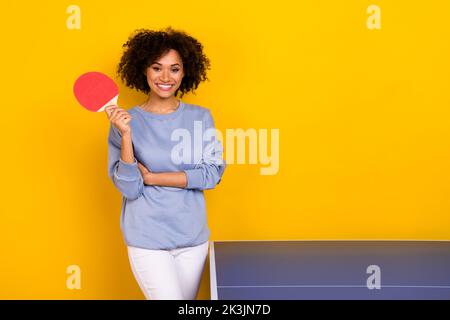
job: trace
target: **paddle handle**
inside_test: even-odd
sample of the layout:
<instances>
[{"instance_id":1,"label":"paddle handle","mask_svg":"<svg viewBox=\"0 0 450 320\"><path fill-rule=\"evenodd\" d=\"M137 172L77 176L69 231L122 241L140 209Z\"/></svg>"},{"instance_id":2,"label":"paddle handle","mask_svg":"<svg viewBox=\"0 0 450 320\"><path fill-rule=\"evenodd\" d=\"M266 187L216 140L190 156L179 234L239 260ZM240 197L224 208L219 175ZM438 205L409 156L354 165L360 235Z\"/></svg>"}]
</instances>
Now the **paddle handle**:
<instances>
[{"instance_id":1,"label":"paddle handle","mask_svg":"<svg viewBox=\"0 0 450 320\"><path fill-rule=\"evenodd\" d=\"M118 95L117 95L109 101L98 110L97 112L103 112L107 106L112 105L117 105L118 97Z\"/></svg>"}]
</instances>

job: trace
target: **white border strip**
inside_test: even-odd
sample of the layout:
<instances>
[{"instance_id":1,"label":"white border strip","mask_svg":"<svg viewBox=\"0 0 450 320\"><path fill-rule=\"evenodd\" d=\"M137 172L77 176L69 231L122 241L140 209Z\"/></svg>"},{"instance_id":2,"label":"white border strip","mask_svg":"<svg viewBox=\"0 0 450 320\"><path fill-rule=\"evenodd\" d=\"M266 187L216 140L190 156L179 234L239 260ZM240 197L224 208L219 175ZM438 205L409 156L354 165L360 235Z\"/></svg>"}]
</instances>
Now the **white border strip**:
<instances>
[{"instance_id":1,"label":"white border strip","mask_svg":"<svg viewBox=\"0 0 450 320\"><path fill-rule=\"evenodd\" d=\"M367 288L367 285L255 285L253 286L219 286L219 288ZM424 285L381 285L381 289L384 288L414 288L437 289L450 289L450 286L438 285L440 286Z\"/></svg>"},{"instance_id":2,"label":"white border strip","mask_svg":"<svg viewBox=\"0 0 450 320\"><path fill-rule=\"evenodd\" d=\"M214 241L211 241L210 244L210 288L211 300L218 300L218 291L217 287L216 268L215 258L214 245Z\"/></svg>"}]
</instances>

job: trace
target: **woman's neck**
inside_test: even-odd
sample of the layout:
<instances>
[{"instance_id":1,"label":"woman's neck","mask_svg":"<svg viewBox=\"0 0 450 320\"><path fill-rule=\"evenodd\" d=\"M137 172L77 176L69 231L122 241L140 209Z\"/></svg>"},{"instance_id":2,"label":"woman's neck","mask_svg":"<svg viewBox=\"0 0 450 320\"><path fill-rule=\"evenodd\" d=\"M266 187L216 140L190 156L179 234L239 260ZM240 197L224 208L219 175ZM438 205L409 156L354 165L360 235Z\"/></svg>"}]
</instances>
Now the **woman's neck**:
<instances>
[{"instance_id":1,"label":"woman's neck","mask_svg":"<svg viewBox=\"0 0 450 320\"><path fill-rule=\"evenodd\" d=\"M141 106L142 109L149 112L161 114L169 113L173 112L178 109L180 102L176 97L173 97L165 99L157 98L153 97L149 97Z\"/></svg>"}]
</instances>

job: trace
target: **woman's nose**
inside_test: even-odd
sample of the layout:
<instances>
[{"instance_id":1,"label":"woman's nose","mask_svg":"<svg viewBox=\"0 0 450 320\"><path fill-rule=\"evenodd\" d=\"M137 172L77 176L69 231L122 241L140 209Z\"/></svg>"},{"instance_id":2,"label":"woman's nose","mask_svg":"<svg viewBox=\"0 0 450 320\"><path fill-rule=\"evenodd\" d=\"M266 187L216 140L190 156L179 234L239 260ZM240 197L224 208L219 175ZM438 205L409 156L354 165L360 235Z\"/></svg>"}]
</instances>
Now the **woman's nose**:
<instances>
[{"instance_id":1,"label":"woman's nose","mask_svg":"<svg viewBox=\"0 0 450 320\"><path fill-rule=\"evenodd\" d=\"M168 75L168 71L166 70L167 71L163 71L161 78L161 81L162 79L165 83L168 79L169 81Z\"/></svg>"}]
</instances>

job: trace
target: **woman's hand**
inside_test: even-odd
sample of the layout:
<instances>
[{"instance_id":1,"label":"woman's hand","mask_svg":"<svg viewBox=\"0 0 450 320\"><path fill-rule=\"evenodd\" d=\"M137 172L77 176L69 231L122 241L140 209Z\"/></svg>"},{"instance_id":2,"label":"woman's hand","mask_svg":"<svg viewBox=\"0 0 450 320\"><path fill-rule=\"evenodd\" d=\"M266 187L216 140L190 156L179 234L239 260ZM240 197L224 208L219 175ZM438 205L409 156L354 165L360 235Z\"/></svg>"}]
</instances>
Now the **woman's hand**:
<instances>
[{"instance_id":1,"label":"woman's hand","mask_svg":"<svg viewBox=\"0 0 450 320\"><path fill-rule=\"evenodd\" d=\"M147 175L145 174L152 172L149 170L142 164L138 161L137 160L138 167L142 175L143 176Z\"/></svg>"},{"instance_id":2,"label":"woman's hand","mask_svg":"<svg viewBox=\"0 0 450 320\"><path fill-rule=\"evenodd\" d=\"M138 167L141 173L144 180L144 184L149 185L151 184L150 181L151 178L153 173L149 170L142 164L138 161L137 160Z\"/></svg>"},{"instance_id":3,"label":"woman's hand","mask_svg":"<svg viewBox=\"0 0 450 320\"><path fill-rule=\"evenodd\" d=\"M112 125L118 129L121 133L123 135L131 132L131 127L129 124L132 118L130 114L126 111L124 109L120 108L116 105L110 105L105 108L105 111Z\"/></svg>"}]
</instances>

